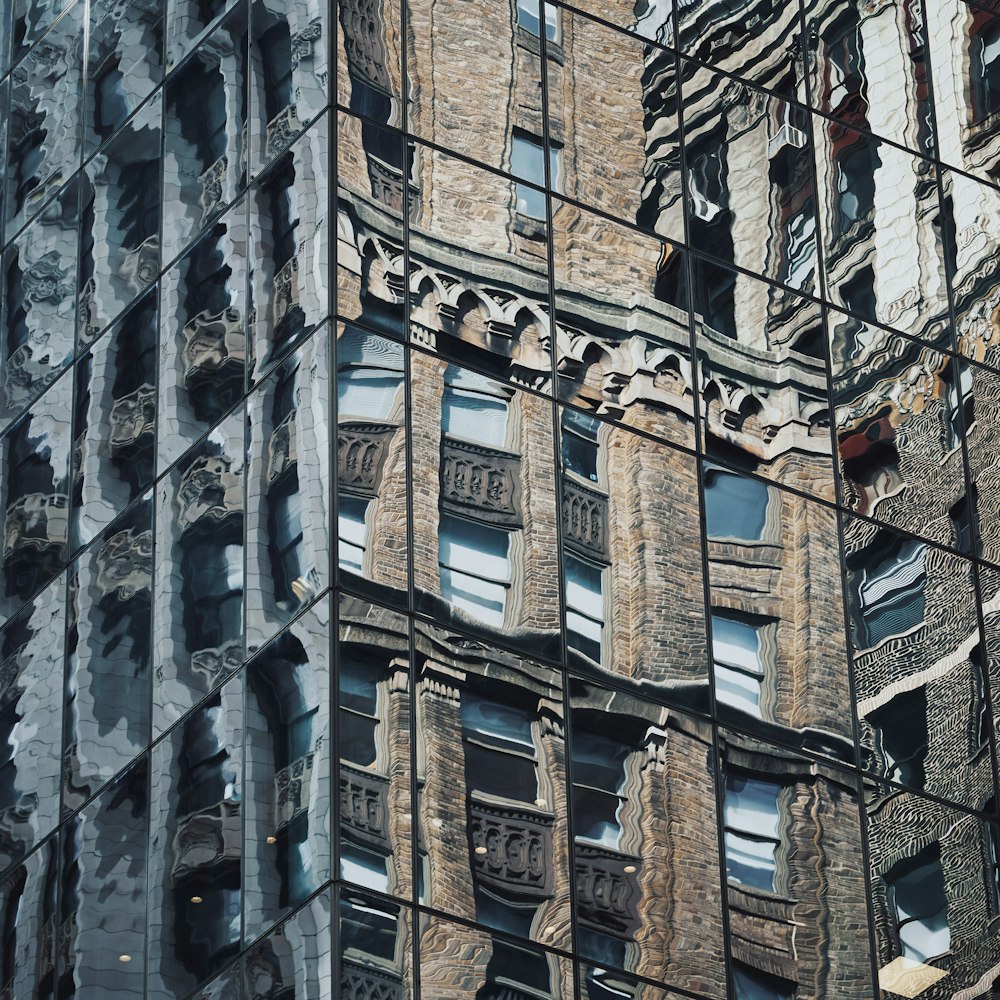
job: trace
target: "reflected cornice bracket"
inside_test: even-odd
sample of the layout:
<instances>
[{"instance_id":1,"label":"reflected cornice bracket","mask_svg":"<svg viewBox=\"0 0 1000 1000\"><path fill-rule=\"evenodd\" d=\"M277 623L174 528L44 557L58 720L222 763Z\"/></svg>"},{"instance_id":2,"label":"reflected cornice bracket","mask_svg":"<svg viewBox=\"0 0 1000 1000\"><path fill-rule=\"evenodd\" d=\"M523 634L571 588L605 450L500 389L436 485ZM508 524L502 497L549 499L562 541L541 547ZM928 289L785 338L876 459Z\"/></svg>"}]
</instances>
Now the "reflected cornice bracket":
<instances>
[{"instance_id":1,"label":"reflected cornice bracket","mask_svg":"<svg viewBox=\"0 0 1000 1000\"><path fill-rule=\"evenodd\" d=\"M511 528L522 526L520 478L520 458L515 454L444 436L442 440L441 469L441 508L446 512L467 516L472 515L485 522Z\"/></svg>"},{"instance_id":2,"label":"reflected cornice bracket","mask_svg":"<svg viewBox=\"0 0 1000 1000\"><path fill-rule=\"evenodd\" d=\"M391 439L397 429L395 425L380 423L350 422L338 424L338 482L346 492L367 497L375 497L378 492Z\"/></svg>"},{"instance_id":3,"label":"reflected cornice bracket","mask_svg":"<svg viewBox=\"0 0 1000 1000\"><path fill-rule=\"evenodd\" d=\"M516 803L495 803L469 799L469 833L473 871L477 881L505 893L533 899L543 899L553 895L554 889L552 844L554 823L554 816Z\"/></svg>"},{"instance_id":4,"label":"reflected cornice bracket","mask_svg":"<svg viewBox=\"0 0 1000 1000\"><path fill-rule=\"evenodd\" d=\"M575 865L578 919L583 926L599 932L630 939L640 927L639 903L642 893L637 879L642 860L599 845L577 843L575 850Z\"/></svg>"},{"instance_id":5,"label":"reflected cornice bracket","mask_svg":"<svg viewBox=\"0 0 1000 1000\"><path fill-rule=\"evenodd\" d=\"M568 548L588 558L596 557L604 562L609 562L608 539L608 499L605 494L564 477L562 487L562 505L564 540Z\"/></svg>"},{"instance_id":6,"label":"reflected cornice bracket","mask_svg":"<svg viewBox=\"0 0 1000 1000\"><path fill-rule=\"evenodd\" d=\"M388 828L388 803L389 781L388 777L349 764L341 759L339 785L340 789L341 821L347 835L365 845L386 853L390 850L390 840Z\"/></svg>"}]
</instances>

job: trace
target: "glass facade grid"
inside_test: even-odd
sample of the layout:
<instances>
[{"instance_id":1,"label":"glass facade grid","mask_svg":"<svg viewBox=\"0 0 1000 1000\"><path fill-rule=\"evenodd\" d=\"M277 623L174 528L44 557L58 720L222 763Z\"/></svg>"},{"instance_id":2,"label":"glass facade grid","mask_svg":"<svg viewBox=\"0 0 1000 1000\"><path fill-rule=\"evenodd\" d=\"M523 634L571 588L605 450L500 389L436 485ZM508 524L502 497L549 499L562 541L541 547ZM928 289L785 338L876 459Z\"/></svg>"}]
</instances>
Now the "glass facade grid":
<instances>
[{"instance_id":1,"label":"glass facade grid","mask_svg":"<svg viewBox=\"0 0 1000 1000\"><path fill-rule=\"evenodd\" d=\"M17 0L0 11L0 490L4 532L0 579L0 996L15 998L293 998L539 1000L975 997L995 989L1000 958L1000 845L996 747L1000 678L998 171L1000 14L966 0L633 3L425 0Z\"/></svg>"}]
</instances>

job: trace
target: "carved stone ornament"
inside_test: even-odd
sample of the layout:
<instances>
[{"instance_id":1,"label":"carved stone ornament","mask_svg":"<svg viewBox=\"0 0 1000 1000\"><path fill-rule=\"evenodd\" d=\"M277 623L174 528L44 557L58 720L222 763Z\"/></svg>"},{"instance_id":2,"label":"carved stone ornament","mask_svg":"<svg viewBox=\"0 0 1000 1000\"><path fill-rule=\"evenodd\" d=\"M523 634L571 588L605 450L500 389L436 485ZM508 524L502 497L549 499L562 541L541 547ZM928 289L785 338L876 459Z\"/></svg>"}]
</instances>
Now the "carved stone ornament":
<instances>
[{"instance_id":1,"label":"carved stone ornament","mask_svg":"<svg viewBox=\"0 0 1000 1000\"><path fill-rule=\"evenodd\" d=\"M273 311L273 323L276 327L286 315L294 308L299 305L298 264L297 257L293 255L281 268L275 275L272 305Z\"/></svg>"},{"instance_id":2,"label":"carved stone ornament","mask_svg":"<svg viewBox=\"0 0 1000 1000\"><path fill-rule=\"evenodd\" d=\"M296 413L294 409L272 432L267 445L266 470L266 479L269 487L273 485L285 472L295 466L297 459L297 446Z\"/></svg>"},{"instance_id":3,"label":"carved stone ornament","mask_svg":"<svg viewBox=\"0 0 1000 1000\"><path fill-rule=\"evenodd\" d=\"M597 557L603 561L608 561L608 497L603 494L568 479L564 479L562 493L562 515L564 540L569 548L589 557Z\"/></svg>"},{"instance_id":4,"label":"carved stone ornament","mask_svg":"<svg viewBox=\"0 0 1000 1000\"><path fill-rule=\"evenodd\" d=\"M640 860L597 845L577 844L575 866L578 914L583 925L592 929L619 937L630 938L640 926L638 907L641 896L637 873L641 864Z\"/></svg>"},{"instance_id":5,"label":"carved stone ornament","mask_svg":"<svg viewBox=\"0 0 1000 1000\"><path fill-rule=\"evenodd\" d=\"M291 47L291 64L293 69L297 68L302 59L313 56L314 43L322 38L322 18L313 18L306 27L291 35L290 41Z\"/></svg>"},{"instance_id":6,"label":"carved stone ornament","mask_svg":"<svg viewBox=\"0 0 1000 1000\"><path fill-rule=\"evenodd\" d=\"M198 200L202 210L202 225L223 206L224 198L224 188L228 167L228 158L224 155L208 168L199 179L201 190Z\"/></svg>"},{"instance_id":7,"label":"carved stone ornament","mask_svg":"<svg viewBox=\"0 0 1000 1000\"><path fill-rule=\"evenodd\" d=\"M246 339L239 312L232 308L227 308L216 314L201 312L187 323L182 331L185 341L182 356L186 384L191 384L195 375L202 376L235 365L243 366L246 355Z\"/></svg>"},{"instance_id":8,"label":"carved stone ornament","mask_svg":"<svg viewBox=\"0 0 1000 1000\"><path fill-rule=\"evenodd\" d=\"M353 422L338 425L338 480L342 488L351 493L371 497L377 494L382 475L390 441L396 429L394 425Z\"/></svg>"},{"instance_id":9,"label":"carved stone ornament","mask_svg":"<svg viewBox=\"0 0 1000 1000\"><path fill-rule=\"evenodd\" d=\"M368 964L357 963L344 958L341 965L341 997L345 1000L402 1000L403 994L401 980L387 972Z\"/></svg>"},{"instance_id":10,"label":"carved stone ornament","mask_svg":"<svg viewBox=\"0 0 1000 1000\"><path fill-rule=\"evenodd\" d=\"M119 273L134 291L139 291L155 280L159 269L159 239L157 235L153 235L145 240L136 248L127 252L119 268Z\"/></svg>"},{"instance_id":11,"label":"carved stone ornament","mask_svg":"<svg viewBox=\"0 0 1000 1000\"><path fill-rule=\"evenodd\" d=\"M4 393L7 404L11 407L16 407L29 401L42 389L53 381L59 373L65 353L57 350L50 334L45 333L36 339L20 346L9 356L4 367Z\"/></svg>"},{"instance_id":12,"label":"carved stone ornament","mask_svg":"<svg viewBox=\"0 0 1000 1000\"><path fill-rule=\"evenodd\" d=\"M46 302L60 304L71 291L67 280L68 270L60 267L60 255L54 250L47 253L29 266L22 276L22 288L24 300L31 304Z\"/></svg>"},{"instance_id":13,"label":"carved stone ornament","mask_svg":"<svg viewBox=\"0 0 1000 1000\"><path fill-rule=\"evenodd\" d=\"M385 853L391 848L388 827L388 797L389 779L379 774L349 765L341 760L339 785L340 789L341 817L344 835L356 841Z\"/></svg>"},{"instance_id":14,"label":"carved stone ornament","mask_svg":"<svg viewBox=\"0 0 1000 1000\"><path fill-rule=\"evenodd\" d=\"M508 805L469 800L469 834L473 871L479 882L505 892L535 899L547 898L553 894L553 862L552 857L553 817L515 804ZM485 853L478 852L477 848L485 848Z\"/></svg>"},{"instance_id":15,"label":"carved stone ornament","mask_svg":"<svg viewBox=\"0 0 1000 1000\"><path fill-rule=\"evenodd\" d=\"M217 679L239 668L242 662L242 640L231 640L220 646L207 648L191 653L191 668L194 673L205 678L209 686L213 685Z\"/></svg>"},{"instance_id":16,"label":"carved stone ornament","mask_svg":"<svg viewBox=\"0 0 1000 1000\"><path fill-rule=\"evenodd\" d=\"M289 104L266 125L265 153L269 158L277 155L287 147L301 131L303 126L297 115L295 104Z\"/></svg>"},{"instance_id":17,"label":"carved stone ornament","mask_svg":"<svg viewBox=\"0 0 1000 1000\"><path fill-rule=\"evenodd\" d=\"M238 862L242 851L242 828L239 803L227 800L194 813L181 820L173 839L173 851L175 859L172 871L172 877L175 884L194 872L204 872L230 861Z\"/></svg>"},{"instance_id":18,"label":"carved stone ornament","mask_svg":"<svg viewBox=\"0 0 1000 1000\"><path fill-rule=\"evenodd\" d=\"M182 532L202 519L219 522L231 515L242 513L243 501L242 475L232 469L232 460L225 456L202 456L194 460L183 476L178 493L178 526Z\"/></svg>"},{"instance_id":19,"label":"carved stone ornament","mask_svg":"<svg viewBox=\"0 0 1000 1000\"><path fill-rule=\"evenodd\" d=\"M110 424L109 437L112 450L116 451L124 449L134 444L144 435L152 435L154 431L156 406L156 390L152 385L144 384L131 393L114 401L109 418Z\"/></svg>"},{"instance_id":20,"label":"carved stone ornament","mask_svg":"<svg viewBox=\"0 0 1000 1000\"><path fill-rule=\"evenodd\" d=\"M522 522L520 506L520 461L519 456L476 444L446 438L442 439L441 472L441 504L443 510L465 514L472 513L481 520L510 527L520 526Z\"/></svg>"},{"instance_id":21,"label":"carved stone ornament","mask_svg":"<svg viewBox=\"0 0 1000 1000\"><path fill-rule=\"evenodd\" d=\"M10 558L15 552L30 550L42 552L53 547L59 547L65 544L68 530L68 497L64 494L41 494L31 493L18 499L7 510L4 527L4 558Z\"/></svg>"},{"instance_id":22,"label":"carved stone ornament","mask_svg":"<svg viewBox=\"0 0 1000 1000\"><path fill-rule=\"evenodd\" d=\"M274 830L281 830L298 816L309 811L309 791L311 783L315 758L315 752L309 752L276 773L274 780L275 797L274 804Z\"/></svg>"},{"instance_id":23,"label":"carved stone ornament","mask_svg":"<svg viewBox=\"0 0 1000 1000\"><path fill-rule=\"evenodd\" d=\"M105 596L115 592L122 601L129 600L141 591L148 591L151 585L153 544L151 530L137 532L130 529L114 534L104 542L97 556L97 584Z\"/></svg>"}]
</instances>

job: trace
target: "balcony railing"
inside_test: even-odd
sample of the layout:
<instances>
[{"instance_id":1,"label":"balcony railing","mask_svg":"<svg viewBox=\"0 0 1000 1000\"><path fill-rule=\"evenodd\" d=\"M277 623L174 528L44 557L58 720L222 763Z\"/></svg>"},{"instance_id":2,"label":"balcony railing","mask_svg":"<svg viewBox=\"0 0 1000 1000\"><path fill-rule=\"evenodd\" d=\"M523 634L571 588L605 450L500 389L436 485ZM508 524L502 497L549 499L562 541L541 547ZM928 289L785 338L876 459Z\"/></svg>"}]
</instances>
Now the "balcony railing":
<instances>
[{"instance_id":1,"label":"balcony railing","mask_svg":"<svg viewBox=\"0 0 1000 1000\"><path fill-rule=\"evenodd\" d=\"M478 881L501 891L535 899L546 898L553 894L553 816L526 807L469 800L469 832L473 870Z\"/></svg>"}]
</instances>

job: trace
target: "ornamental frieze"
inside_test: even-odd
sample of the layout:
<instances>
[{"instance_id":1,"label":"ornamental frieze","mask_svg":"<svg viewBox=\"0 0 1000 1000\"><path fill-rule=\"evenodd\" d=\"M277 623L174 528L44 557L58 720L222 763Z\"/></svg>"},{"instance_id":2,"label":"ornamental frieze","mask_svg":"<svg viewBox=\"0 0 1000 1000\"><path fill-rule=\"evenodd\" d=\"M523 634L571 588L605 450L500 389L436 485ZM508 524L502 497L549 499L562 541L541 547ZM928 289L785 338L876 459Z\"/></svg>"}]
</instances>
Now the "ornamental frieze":
<instances>
[{"instance_id":1,"label":"ornamental frieze","mask_svg":"<svg viewBox=\"0 0 1000 1000\"><path fill-rule=\"evenodd\" d=\"M349 493L371 497L377 494L382 477L390 440L397 428L391 424L352 422L340 424L338 428L338 480L341 487Z\"/></svg>"},{"instance_id":2,"label":"ornamental frieze","mask_svg":"<svg viewBox=\"0 0 1000 1000\"><path fill-rule=\"evenodd\" d=\"M469 800L469 833L473 871L478 882L506 892L538 899L553 895L553 817L512 804L508 805Z\"/></svg>"},{"instance_id":3,"label":"ornamental frieze","mask_svg":"<svg viewBox=\"0 0 1000 1000\"><path fill-rule=\"evenodd\" d=\"M519 527L522 523L520 504L520 460L517 455L480 445L445 437L442 441L440 495L442 510L465 515L472 514L481 520L510 527Z\"/></svg>"}]
</instances>

